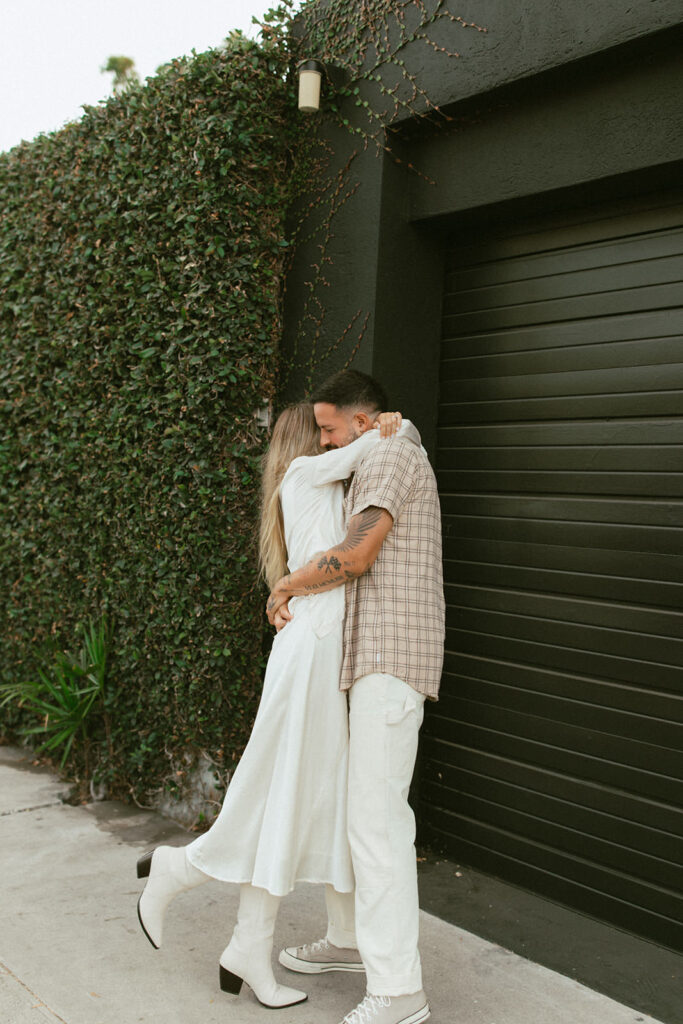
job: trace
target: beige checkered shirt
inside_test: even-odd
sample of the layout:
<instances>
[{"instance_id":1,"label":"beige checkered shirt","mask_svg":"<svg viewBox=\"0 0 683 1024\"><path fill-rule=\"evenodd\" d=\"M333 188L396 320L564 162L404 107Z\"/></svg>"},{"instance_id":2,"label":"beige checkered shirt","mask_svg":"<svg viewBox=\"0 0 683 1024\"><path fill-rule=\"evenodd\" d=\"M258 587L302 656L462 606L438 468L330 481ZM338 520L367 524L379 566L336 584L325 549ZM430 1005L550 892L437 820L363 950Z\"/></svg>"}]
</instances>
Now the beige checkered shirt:
<instances>
[{"instance_id":1,"label":"beige checkered shirt","mask_svg":"<svg viewBox=\"0 0 683 1024\"><path fill-rule=\"evenodd\" d=\"M430 699L437 700L442 669L445 632L445 609L443 588L440 509L435 477L424 450L407 440L396 438L377 444L361 463L350 485L345 504L347 521L372 505L389 510L394 522L370 571L346 585L346 611L341 689L348 690L356 679L371 673L389 673L407 682Z\"/></svg>"}]
</instances>

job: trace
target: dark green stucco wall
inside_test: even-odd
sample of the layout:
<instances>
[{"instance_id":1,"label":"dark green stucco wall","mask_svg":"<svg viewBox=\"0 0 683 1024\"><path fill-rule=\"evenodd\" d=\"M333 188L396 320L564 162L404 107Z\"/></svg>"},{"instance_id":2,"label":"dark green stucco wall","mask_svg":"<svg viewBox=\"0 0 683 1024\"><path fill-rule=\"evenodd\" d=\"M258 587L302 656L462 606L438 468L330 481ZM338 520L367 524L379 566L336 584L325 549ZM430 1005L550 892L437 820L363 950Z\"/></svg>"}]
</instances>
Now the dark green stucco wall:
<instances>
[{"instance_id":1,"label":"dark green stucco wall","mask_svg":"<svg viewBox=\"0 0 683 1024\"><path fill-rule=\"evenodd\" d=\"M683 61L683 13L680 2L637 0L629 4L580 0L570 5L556 0L472 1L457 5L457 13L486 25L487 35L454 28L462 42L436 38L449 47L457 45L463 56L457 60L417 46L405 56L409 71L418 72L426 93L454 119L445 128L425 119L402 119L391 139L392 155L362 149L353 160L350 183L358 188L334 219L325 286L318 295L328 312L324 332L327 343L340 336L354 315L368 316L366 331L352 365L376 375L387 387L391 404L416 421L430 454L435 449L443 279L443 249L462 230L507 220L517 225L541 212L570 220L573 209L590 218L601 218L623 200L652 197L683 184ZM287 289L285 352L297 346L297 324L307 298L305 267L316 256L315 244L301 250ZM591 985L644 1009L642 995L628 989L626 975L615 975L609 983L587 966L571 961L571 970ZM649 1011L668 1020L666 1006L678 997L664 968L658 975L650 955L647 976L663 980ZM324 359L313 358L313 379L322 379L351 357L355 336ZM331 137L337 167L343 166L355 149L346 136ZM286 397L300 397L306 392L303 373L289 379ZM549 967L568 967L564 950ZM576 925L577 946L591 948ZM539 951L549 934L540 930ZM566 928L566 918L559 919L558 932ZM300 345L296 358L307 363ZM422 173L408 172L409 163Z\"/></svg>"},{"instance_id":2,"label":"dark green stucco wall","mask_svg":"<svg viewBox=\"0 0 683 1024\"><path fill-rule=\"evenodd\" d=\"M354 153L348 184L356 191L334 217L325 285L316 294L326 311L323 334L312 355L300 322L307 299L306 268L317 257L316 240L299 249L286 290L284 355L296 363L283 391L283 399L302 398L311 382L329 375L349 360L358 336L353 331L331 354L322 355L355 317L368 322L362 341L353 357L353 365L380 378L388 390L390 403L418 422L429 451L435 440L443 237L468 213L502 215L516 204L569 206L632 190L649 191L680 177L679 161L683 161L683 136L680 99L683 89L681 9L679 2L641 0L628 4L582 0L571 5L545 0L523 0L515 5L503 1L460 4L458 14L487 26L487 34L452 26L441 42L462 52L460 59L446 57L425 46L408 48L406 63L433 101L453 116L452 129L437 128L426 119L404 120L390 139L394 156L369 148L364 150L345 134L330 135L335 167L342 167ZM406 170L410 162L427 177Z\"/></svg>"},{"instance_id":3,"label":"dark green stucco wall","mask_svg":"<svg viewBox=\"0 0 683 1024\"><path fill-rule=\"evenodd\" d=\"M448 8L465 19L486 27L486 35L443 23L432 32L435 42L451 50L457 48L462 57L457 61L415 45L405 56L408 71L420 73L420 81L426 92L438 105L443 107L546 72L677 26L682 22L681 6L678 0L635 0L626 4L621 0L532 0L464 0L456 2L451 1Z\"/></svg>"},{"instance_id":4,"label":"dark green stucco wall","mask_svg":"<svg viewBox=\"0 0 683 1024\"><path fill-rule=\"evenodd\" d=\"M593 181L682 159L683 145L681 34L675 31L662 36L648 37L628 47L542 74L537 80L518 83L489 97L487 103L462 102L457 111L462 120L453 132L423 135L413 143L414 156L425 174L439 183L436 188L417 177L411 181L410 217L423 219Z\"/></svg>"}]
</instances>

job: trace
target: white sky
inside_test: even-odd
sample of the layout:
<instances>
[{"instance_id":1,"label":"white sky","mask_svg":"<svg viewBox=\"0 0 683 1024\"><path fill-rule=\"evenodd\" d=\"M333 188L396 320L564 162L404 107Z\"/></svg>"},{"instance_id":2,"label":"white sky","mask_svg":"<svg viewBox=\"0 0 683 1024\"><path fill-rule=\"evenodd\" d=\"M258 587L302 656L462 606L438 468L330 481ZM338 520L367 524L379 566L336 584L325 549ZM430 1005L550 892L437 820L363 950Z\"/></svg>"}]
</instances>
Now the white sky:
<instances>
[{"instance_id":1,"label":"white sky","mask_svg":"<svg viewBox=\"0 0 683 1024\"><path fill-rule=\"evenodd\" d=\"M253 37L258 31L251 23L252 14L259 16L277 4L277 0L0 0L0 151L7 150L24 139L29 140L42 131L51 131L82 115L81 104L95 104L110 95L113 76L99 71L111 54L132 57L141 79L154 74L157 67L175 57L217 46L235 28Z\"/></svg>"}]
</instances>

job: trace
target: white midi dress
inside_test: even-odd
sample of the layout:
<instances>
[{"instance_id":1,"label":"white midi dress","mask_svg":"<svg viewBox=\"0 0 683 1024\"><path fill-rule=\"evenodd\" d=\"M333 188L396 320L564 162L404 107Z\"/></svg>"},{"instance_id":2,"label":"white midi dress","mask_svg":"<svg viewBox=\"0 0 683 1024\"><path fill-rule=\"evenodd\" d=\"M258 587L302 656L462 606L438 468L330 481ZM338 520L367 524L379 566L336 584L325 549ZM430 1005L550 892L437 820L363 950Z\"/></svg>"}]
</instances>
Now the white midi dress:
<instances>
[{"instance_id":1,"label":"white midi dress","mask_svg":"<svg viewBox=\"0 0 683 1024\"><path fill-rule=\"evenodd\" d=\"M281 896L289 892L297 881L329 883L339 892L353 891L354 879L348 843L346 809L348 753L347 696L339 690L344 609L344 586L326 592L289 600L293 619L276 635L266 669L262 697L249 742L231 779L220 814L209 830L185 848L192 864L215 879L238 883L247 882ZM280 492L290 572L300 568L317 554L339 543L345 536L342 481L351 475L374 444L382 442L374 429L347 446L318 456L296 458L285 473ZM400 434L411 429L405 420Z\"/></svg>"}]
</instances>

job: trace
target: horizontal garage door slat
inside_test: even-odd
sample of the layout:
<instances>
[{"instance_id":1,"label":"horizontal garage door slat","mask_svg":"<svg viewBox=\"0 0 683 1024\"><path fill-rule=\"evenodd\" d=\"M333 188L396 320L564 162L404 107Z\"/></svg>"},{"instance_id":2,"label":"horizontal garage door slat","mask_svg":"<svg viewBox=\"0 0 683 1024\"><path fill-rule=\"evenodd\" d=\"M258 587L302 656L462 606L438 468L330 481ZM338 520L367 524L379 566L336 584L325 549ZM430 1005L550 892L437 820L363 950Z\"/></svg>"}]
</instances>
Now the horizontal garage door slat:
<instances>
[{"instance_id":1,"label":"horizontal garage door slat","mask_svg":"<svg viewBox=\"0 0 683 1024\"><path fill-rule=\"evenodd\" d=\"M552 349L544 351L534 350L510 353L488 354L477 357L460 355L456 352L444 358L445 378L456 377L460 380L481 378L493 375L506 376L548 372L552 373L631 366L650 366L677 362L680 351L680 338L665 337L645 339L620 343L615 342L569 347L560 350Z\"/></svg>"},{"instance_id":2,"label":"horizontal garage door slat","mask_svg":"<svg viewBox=\"0 0 683 1024\"><path fill-rule=\"evenodd\" d=\"M509 736L533 738L540 735L543 744L577 752L583 751L592 757L643 770L649 774L656 768L657 773L666 776L668 790L683 793L680 759L680 724L666 722L645 714L639 715L598 706L563 696L545 695L520 687L498 685L478 679L458 677L459 691L457 698L446 695L440 713L440 736L448 737L448 723L466 723Z\"/></svg>"},{"instance_id":3,"label":"horizontal garage door slat","mask_svg":"<svg viewBox=\"0 0 683 1024\"><path fill-rule=\"evenodd\" d=\"M683 640L663 635L628 630L628 621L634 623L635 616L629 612L628 605L624 610L624 629L615 629L579 621L557 620L537 615L524 614L524 604L517 610L501 611L484 607L484 603L480 597L472 604L449 606L446 622L448 627L488 633L498 636L509 636L592 652L607 653L638 659L645 649L656 656L655 664L679 667L683 664ZM587 606L584 613L589 617L590 611ZM471 588L470 593L477 593L476 588ZM448 596L453 594L449 587Z\"/></svg>"},{"instance_id":4,"label":"horizontal garage door slat","mask_svg":"<svg viewBox=\"0 0 683 1024\"><path fill-rule=\"evenodd\" d=\"M461 744L457 745L435 740L434 745L442 754L438 762L429 762L424 771L425 782L433 782L452 790L474 793L483 787L502 781L534 794L548 795L579 808L596 811L605 816L605 822L617 817L621 836L628 837L628 845L679 864L683 863L681 847L683 840L683 809L654 807L651 801L636 793L627 793L605 783L551 771L542 764L521 763L484 750L476 750ZM448 803L447 795L442 795L439 804Z\"/></svg>"},{"instance_id":5,"label":"horizontal garage door slat","mask_svg":"<svg viewBox=\"0 0 683 1024\"><path fill-rule=\"evenodd\" d=\"M626 524L619 522L613 524L587 521L579 522L567 521L563 523L551 520L495 517L473 517L450 515L446 512L448 535L452 533L462 537L495 537L499 539L520 540L535 544L574 544L579 547L593 547L646 553L676 555L680 557L683 553L683 537L680 530L673 527L652 527ZM457 495L447 501L457 503Z\"/></svg>"},{"instance_id":6,"label":"horizontal garage door slat","mask_svg":"<svg viewBox=\"0 0 683 1024\"><path fill-rule=\"evenodd\" d=\"M509 539L499 535L498 530L507 520L502 517L490 517L488 531L484 525L477 537L465 531L460 534L456 528L457 518L445 517L447 531L444 538L446 557L451 560L459 556L474 557L474 552L485 561L500 558L513 564L573 570L584 573L609 574L629 578L678 583L682 580L683 560L682 556L670 556L647 552L633 552L618 547L614 550L577 544L571 545L570 539L560 534L555 543L536 542L532 545L523 541L515 530ZM462 517L466 525L476 517ZM467 548L463 551L461 544L466 539ZM549 515L547 522L551 524L553 516ZM524 519L520 517L517 523L523 523Z\"/></svg>"},{"instance_id":7,"label":"horizontal garage door slat","mask_svg":"<svg viewBox=\"0 0 683 1024\"><path fill-rule=\"evenodd\" d=\"M444 539L446 559L455 560L458 554L486 561L496 561L516 565L573 571L586 575L594 574L599 575L606 574L627 579L648 580L655 584L673 582L680 590L683 577L683 558L654 554L650 552L636 553L621 549L611 550L590 547L568 546L562 537L560 543L552 545L537 543L532 545L520 542L516 534L510 541L493 535L477 538L467 537L465 550L461 546L464 536L459 537L449 521L449 530Z\"/></svg>"},{"instance_id":8,"label":"horizontal garage door slat","mask_svg":"<svg viewBox=\"0 0 683 1024\"><path fill-rule=\"evenodd\" d=\"M461 235L447 255L447 270L539 254L561 252L563 256L570 256L572 251L593 245L598 251L617 240L632 239L637 242L657 235L667 238L673 233L681 233L681 215L680 204L664 205L651 196L653 201L646 207L628 213L628 218L617 218L612 215L597 218L594 211L584 218L572 215L557 232L540 223L536 232L526 223L523 231L516 230L514 224L495 238L495 251L491 245L491 236L477 232L469 242Z\"/></svg>"},{"instance_id":9,"label":"horizontal garage door slat","mask_svg":"<svg viewBox=\"0 0 683 1024\"><path fill-rule=\"evenodd\" d=\"M448 382L452 377L458 381L459 394L463 402L500 400L507 401L523 398L544 398L557 396L600 395L619 394L633 392L672 391L683 387L683 368L680 362L661 364L654 366L628 366L620 368L617 374L614 369L532 374L460 380L457 373L457 361L453 367L449 360L445 365L441 380Z\"/></svg>"},{"instance_id":10,"label":"horizontal garage door slat","mask_svg":"<svg viewBox=\"0 0 683 1024\"><path fill-rule=\"evenodd\" d=\"M608 894L629 902L635 898L646 899L651 910L655 913L679 922L683 930L683 909L680 898L676 893L673 899L670 890L653 882L643 881L634 874L613 871L601 866L601 862L582 855L578 849L566 849L564 844L569 840L568 829L561 837L555 838L556 834L554 828L548 831L555 841L552 847L535 834L540 830L533 827L533 820L524 815L525 836L522 840L504 824L496 825L482 818L464 815L457 815L464 828L464 834L476 842L488 834L494 848L514 856L516 851L524 851L532 863L545 869L561 868L569 879L591 887L599 886Z\"/></svg>"},{"instance_id":11,"label":"horizontal garage door slat","mask_svg":"<svg viewBox=\"0 0 683 1024\"><path fill-rule=\"evenodd\" d=\"M446 273L446 289L449 294L464 292L478 288L515 281L519 282L559 275L565 276L570 280L575 279L578 272L603 268L613 269L648 260L656 262L667 257L679 258L683 248L683 232L679 228L668 231L641 235L635 240L628 238L597 244L588 244L559 252L550 251L529 256L520 255L489 262L483 262L465 267L449 266ZM476 259L476 253L469 252L468 259ZM591 286L592 278L586 282Z\"/></svg>"},{"instance_id":12,"label":"horizontal garage door slat","mask_svg":"<svg viewBox=\"0 0 683 1024\"><path fill-rule=\"evenodd\" d=\"M465 333L476 330L481 331L499 330L503 328L535 324L548 324L559 320L584 319L589 316L615 316L648 308L679 307L683 302L683 286L679 284L662 284L635 289L631 288L593 295L582 295L556 299L507 305L502 307L460 313L451 311L446 301L444 320L446 334Z\"/></svg>"},{"instance_id":13,"label":"horizontal garage door slat","mask_svg":"<svg viewBox=\"0 0 683 1024\"><path fill-rule=\"evenodd\" d=\"M607 674L607 678L653 685L658 678L667 689L683 693L680 652L681 642L644 634L628 634L623 631L489 611L479 609L453 608L447 616L446 638L453 643L463 643L463 633L470 637L466 650L481 650L490 639L491 647L500 650L507 641L510 649L534 646L535 650L529 650L527 656L536 664L561 667L562 659L575 670ZM638 655L649 648L652 652L652 660L639 659ZM613 667L608 675L608 663Z\"/></svg>"},{"instance_id":14,"label":"horizontal garage door slat","mask_svg":"<svg viewBox=\"0 0 683 1024\"><path fill-rule=\"evenodd\" d=\"M490 425L444 427L437 432L441 458L447 449L457 446L466 446L498 447L506 445L567 444L600 444L606 446L625 444L683 444L683 420L665 418L645 421L641 420L611 421L607 424L602 420L561 423L509 423Z\"/></svg>"},{"instance_id":15,"label":"horizontal garage door slat","mask_svg":"<svg viewBox=\"0 0 683 1024\"><path fill-rule=\"evenodd\" d=\"M561 723L637 743L666 748L665 756L669 757L671 750L677 755L683 747L683 723L667 721L648 712L636 713L598 705L567 694L543 693L522 685L503 684L478 677L458 676L458 703L453 696L445 695L441 715L456 720L461 712L461 702L465 700L512 712ZM670 771L683 777L679 757L669 758Z\"/></svg>"},{"instance_id":16,"label":"horizontal garage door slat","mask_svg":"<svg viewBox=\"0 0 683 1024\"><path fill-rule=\"evenodd\" d=\"M533 278L526 280L514 279L502 284L474 286L468 290L451 293L445 307L446 316L473 311L497 310L510 304L536 303L563 298L586 297L595 293L618 292L627 289L657 286L667 283L678 283L683 277L683 257L677 255L666 258L637 261L631 263Z\"/></svg>"},{"instance_id":17,"label":"horizontal garage door slat","mask_svg":"<svg viewBox=\"0 0 683 1024\"><path fill-rule=\"evenodd\" d=\"M454 424L507 422L543 420L590 419L600 416L607 418L667 416L677 415L683 407L683 389L663 392L589 395L569 395L547 398L539 397L514 399L451 403L446 399L441 406L440 425L445 426Z\"/></svg>"},{"instance_id":18,"label":"horizontal garage door slat","mask_svg":"<svg viewBox=\"0 0 683 1024\"><path fill-rule=\"evenodd\" d=\"M518 615L531 616L544 619L554 619L567 623L578 623L627 631L631 634L659 635L683 641L683 616L680 612L661 609L649 609L637 604L607 602L594 599L580 599L545 593L537 594L514 588L495 588L478 585L469 586L461 582L446 584L445 590L448 606L455 608L477 608Z\"/></svg>"},{"instance_id":19,"label":"horizontal garage door slat","mask_svg":"<svg viewBox=\"0 0 683 1024\"><path fill-rule=\"evenodd\" d=\"M681 521L681 502L663 499L637 500L630 498L567 496L544 495L540 496L516 493L480 495L468 492L457 486L447 495L444 503L457 510L461 516L520 517L535 519L542 517L547 520L569 520L655 526L676 526ZM454 474L453 485L459 484L460 474Z\"/></svg>"},{"instance_id":20,"label":"horizontal garage door slat","mask_svg":"<svg viewBox=\"0 0 683 1024\"><path fill-rule=\"evenodd\" d=\"M448 747L453 746L452 736L466 738L468 748L510 759L554 773L576 777L648 800L654 808L655 802L663 803L667 809L680 807L683 784L664 778L666 785L662 787L661 778L656 772L598 757L585 750L576 750L536 739L526 733L517 735L495 727L491 722L485 727L472 720L472 716L464 715L459 720L447 721L433 715L430 732L435 741L445 741L440 744L436 743L435 748L442 756L451 757ZM665 820L666 815L657 814L656 821ZM628 805L625 801L622 814L626 817ZM457 799L447 806L457 809Z\"/></svg>"},{"instance_id":21,"label":"horizontal garage door slat","mask_svg":"<svg viewBox=\"0 0 683 1024\"><path fill-rule=\"evenodd\" d=\"M589 562L588 571L573 570L564 572L549 568L534 568L512 564L501 564L498 560L499 556L510 557L503 549L505 545L495 545L495 551L482 552L483 557L490 557L491 561L474 561L452 560L447 569L449 578L459 579L460 583L497 588L506 587L511 588L522 587L531 592L551 592L556 595L589 596L600 599L637 602L644 608L651 604L660 607L665 606L678 611L683 607L683 589L681 584L622 577L596 576L593 562ZM477 552L469 551L471 559L477 558Z\"/></svg>"},{"instance_id":22,"label":"horizontal garage door slat","mask_svg":"<svg viewBox=\"0 0 683 1024\"><path fill-rule=\"evenodd\" d=\"M459 490L472 493L481 492L521 491L536 492L626 496L636 493L653 498L665 496L673 498L683 497L683 480L679 473L598 473L588 471L575 473L558 471L540 472L479 470L454 473L443 472L440 483L451 495Z\"/></svg>"},{"instance_id":23,"label":"horizontal garage door slat","mask_svg":"<svg viewBox=\"0 0 683 1024\"><path fill-rule=\"evenodd\" d=\"M519 819L523 820L525 836L559 847L566 853L593 860L618 870L623 860L620 847L628 845L632 874L644 882L683 891L683 868L680 859L682 840L677 840L670 859L654 856L651 846L653 831L633 826L634 831L620 833L620 845L608 838L614 836L614 823L610 817L554 798L531 793L503 782L482 781L475 776L469 777L462 775L463 790L458 791L459 814L476 819L485 817L489 824L507 830L518 827ZM434 803L443 805L450 795L442 785L427 783L427 792ZM670 895L666 891L661 894L658 910L669 913L683 910L683 898L666 907L661 901ZM638 845L630 845L633 839Z\"/></svg>"},{"instance_id":24,"label":"horizontal garage door slat","mask_svg":"<svg viewBox=\"0 0 683 1024\"><path fill-rule=\"evenodd\" d=\"M593 916L597 916L677 949L683 948L683 925L680 918L670 916L677 908L669 908L669 915L650 908L652 904L661 905L660 895L655 888L640 884L630 875L620 876L606 870L602 871L589 861L568 856L554 848L535 844L516 833L507 832L437 807L434 814L434 829L444 837L457 832L460 836L460 854L463 862L478 865L481 869L529 888L540 894L566 903Z\"/></svg>"},{"instance_id":25,"label":"horizontal garage door slat","mask_svg":"<svg viewBox=\"0 0 683 1024\"><path fill-rule=\"evenodd\" d=\"M529 664L498 660L465 653L445 652L444 669L450 687L459 679L477 679L522 690L529 694L535 693L559 697L620 711L632 712L638 715L680 723L683 718L683 695L650 687L641 689L635 685L625 686L611 680L572 673L567 670L536 667ZM678 811L683 822L683 805Z\"/></svg>"},{"instance_id":26,"label":"horizontal garage door slat","mask_svg":"<svg viewBox=\"0 0 683 1024\"><path fill-rule=\"evenodd\" d=\"M544 631L537 626L539 638L514 636L512 626L516 626L522 633L521 624L499 616L495 620L489 615L486 625L492 628L508 625L509 629L507 635L471 629L471 620L463 623L464 629L446 628L446 640L448 649L477 655L514 660L558 670L566 669L574 673L598 676L611 680L639 686L670 690L675 693L683 693L683 681L679 662L675 664L618 657L611 651L591 651L581 646L565 647L558 642L559 638L550 628ZM477 617L477 624L482 625L483 615Z\"/></svg>"},{"instance_id":27,"label":"horizontal garage door slat","mask_svg":"<svg viewBox=\"0 0 683 1024\"><path fill-rule=\"evenodd\" d=\"M616 471L639 472L681 472L681 449L675 445L643 445L637 446L611 445L557 446L543 446L470 448L464 447L443 450L440 463L444 470L540 470L557 471L577 469L588 472ZM683 526L683 505L679 509L679 525Z\"/></svg>"},{"instance_id":28,"label":"horizontal garage door slat","mask_svg":"<svg viewBox=\"0 0 683 1024\"><path fill-rule=\"evenodd\" d=\"M545 325L526 325L497 332L480 332L470 335L459 333L452 338L444 336L442 353L444 359L459 357L477 357L527 351L537 349L542 353L546 350L580 347L587 348L605 343L622 344L626 342L662 338L678 337L683 331L683 313L678 309L664 309L630 314L622 317L613 316L596 319L580 319L563 323L554 323L552 332L548 331Z\"/></svg>"},{"instance_id":29,"label":"horizontal garage door slat","mask_svg":"<svg viewBox=\"0 0 683 1024\"><path fill-rule=\"evenodd\" d=\"M437 469L443 516L447 636L441 699L426 714L422 779L422 811L429 833L461 860L670 945L683 944L683 308L683 208L671 207L526 233L457 240L446 264Z\"/></svg>"}]
</instances>

